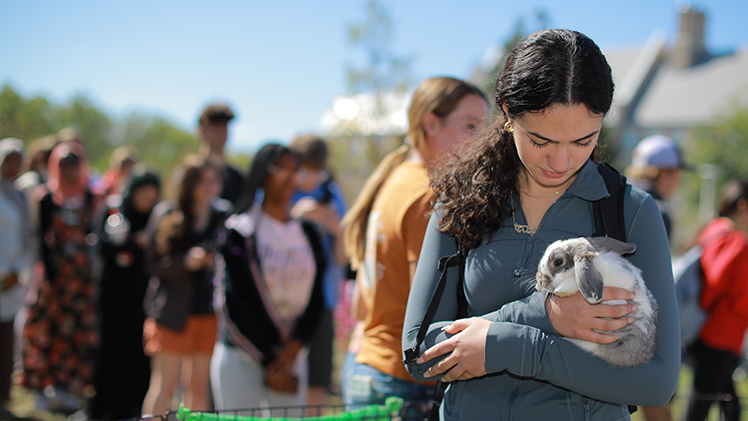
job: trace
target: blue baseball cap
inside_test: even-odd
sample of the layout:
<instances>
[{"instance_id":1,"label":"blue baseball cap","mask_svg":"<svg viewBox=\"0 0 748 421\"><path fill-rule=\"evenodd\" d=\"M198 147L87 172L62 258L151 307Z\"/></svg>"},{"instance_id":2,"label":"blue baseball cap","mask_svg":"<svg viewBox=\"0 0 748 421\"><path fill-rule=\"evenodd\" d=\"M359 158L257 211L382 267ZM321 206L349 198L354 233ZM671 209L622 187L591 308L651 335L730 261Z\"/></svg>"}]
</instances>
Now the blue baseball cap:
<instances>
[{"instance_id":1,"label":"blue baseball cap","mask_svg":"<svg viewBox=\"0 0 748 421\"><path fill-rule=\"evenodd\" d=\"M682 155L679 149L671 138L663 135L652 135L641 140L634 150L632 164L637 167L654 167L662 169L689 169L683 160Z\"/></svg>"}]
</instances>

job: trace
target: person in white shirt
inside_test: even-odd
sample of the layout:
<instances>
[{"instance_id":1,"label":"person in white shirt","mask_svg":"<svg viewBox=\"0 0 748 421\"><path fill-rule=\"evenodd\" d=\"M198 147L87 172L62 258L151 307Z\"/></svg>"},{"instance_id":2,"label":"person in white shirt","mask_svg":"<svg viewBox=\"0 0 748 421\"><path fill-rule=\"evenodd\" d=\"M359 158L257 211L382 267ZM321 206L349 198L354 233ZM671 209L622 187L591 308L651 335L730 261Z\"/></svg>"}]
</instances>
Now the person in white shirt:
<instances>
[{"instance_id":1,"label":"person in white shirt","mask_svg":"<svg viewBox=\"0 0 748 421\"><path fill-rule=\"evenodd\" d=\"M0 418L4 419L11 415L5 407L10 398L10 392L15 338L13 327L15 317L22 305L22 288L18 281L20 273L30 261L30 245L28 240L31 235L28 208L25 196L12 185L19 174L23 157L23 143L20 139L7 138L0 141Z\"/></svg>"}]
</instances>

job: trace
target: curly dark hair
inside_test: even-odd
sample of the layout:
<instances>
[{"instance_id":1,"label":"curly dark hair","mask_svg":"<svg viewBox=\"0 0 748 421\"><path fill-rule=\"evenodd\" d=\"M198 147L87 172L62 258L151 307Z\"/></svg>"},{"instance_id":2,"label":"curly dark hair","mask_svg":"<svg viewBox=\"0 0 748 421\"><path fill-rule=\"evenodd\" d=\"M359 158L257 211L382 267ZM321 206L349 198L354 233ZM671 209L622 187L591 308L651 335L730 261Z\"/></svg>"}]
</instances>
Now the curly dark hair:
<instances>
[{"instance_id":1,"label":"curly dark hair","mask_svg":"<svg viewBox=\"0 0 748 421\"><path fill-rule=\"evenodd\" d=\"M449 157L430 175L435 201L434 208L442 213L439 230L455 237L464 248L475 248L499 229L502 221L510 215L509 197L516 190L518 175L521 163L511 134L502 129L510 117L515 118L526 113L540 113L552 105L571 105L584 104L593 115L605 115L609 110L612 102L614 86L610 68L602 52L590 38L576 31L559 29L538 31L520 41L510 53L497 79L494 92L496 108L502 112L498 119L458 154Z\"/></svg>"}]
</instances>

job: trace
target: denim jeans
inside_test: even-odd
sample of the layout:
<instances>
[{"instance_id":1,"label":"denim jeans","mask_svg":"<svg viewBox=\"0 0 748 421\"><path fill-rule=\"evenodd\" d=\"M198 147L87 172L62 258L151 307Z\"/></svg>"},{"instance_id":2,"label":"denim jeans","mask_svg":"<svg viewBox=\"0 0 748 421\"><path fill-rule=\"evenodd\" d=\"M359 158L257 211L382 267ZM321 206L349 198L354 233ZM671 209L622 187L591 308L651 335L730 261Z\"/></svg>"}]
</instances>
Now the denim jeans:
<instances>
[{"instance_id":1,"label":"denim jeans","mask_svg":"<svg viewBox=\"0 0 748 421\"><path fill-rule=\"evenodd\" d=\"M343 400L346 405L350 405L354 408L374 404L384 404L386 398L392 396L401 397L405 402L407 420L424 420L428 415L435 386L406 381L389 375L365 364L353 362L351 371L349 366L348 379L344 382L350 386L344 389ZM348 363L352 362L347 359Z\"/></svg>"}]
</instances>

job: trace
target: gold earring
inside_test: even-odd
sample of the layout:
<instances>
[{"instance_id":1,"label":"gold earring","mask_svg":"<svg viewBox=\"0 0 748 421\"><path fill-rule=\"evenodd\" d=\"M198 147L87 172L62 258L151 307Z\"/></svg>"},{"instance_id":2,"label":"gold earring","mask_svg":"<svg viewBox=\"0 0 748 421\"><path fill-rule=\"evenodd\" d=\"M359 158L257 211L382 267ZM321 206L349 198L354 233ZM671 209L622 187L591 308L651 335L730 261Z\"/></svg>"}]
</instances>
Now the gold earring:
<instances>
[{"instance_id":1,"label":"gold earring","mask_svg":"<svg viewBox=\"0 0 748 421\"><path fill-rule=\"evenodd\" d=\"M507 121L504 126L503 128L504 130L505 131L509 133L513 133L513 126L510 121Z\"/></svg>"}]
</instances>

